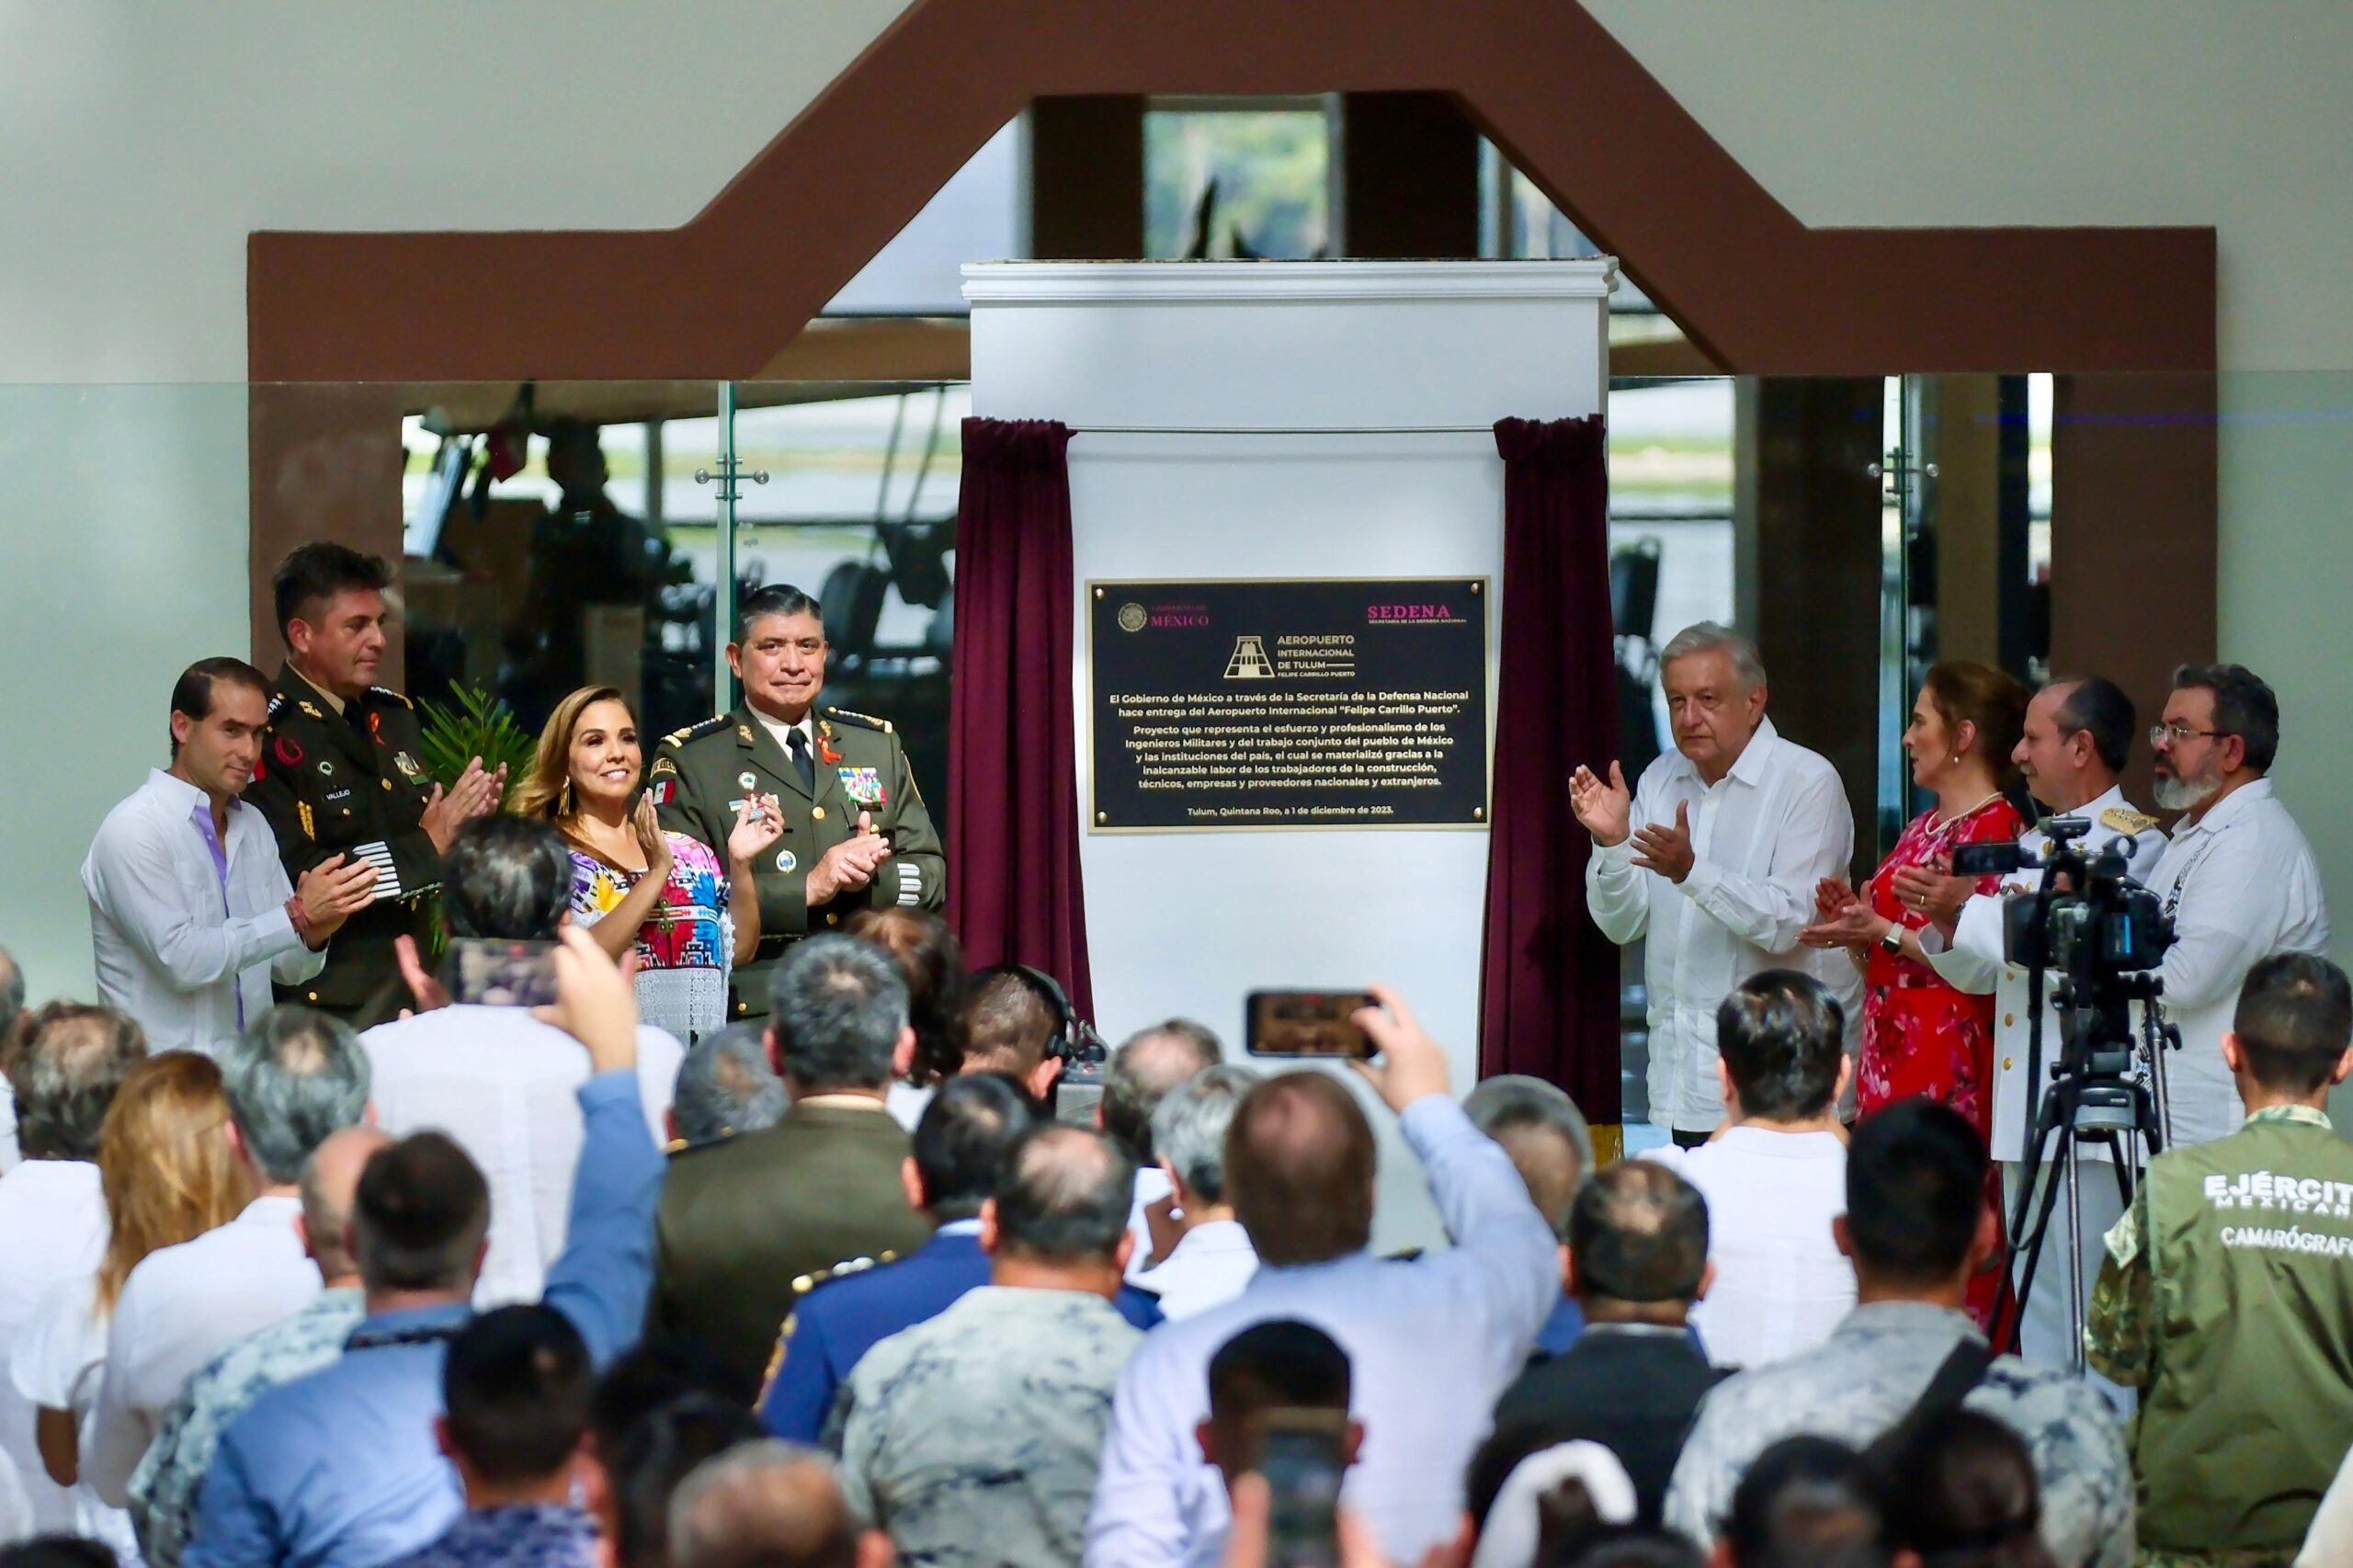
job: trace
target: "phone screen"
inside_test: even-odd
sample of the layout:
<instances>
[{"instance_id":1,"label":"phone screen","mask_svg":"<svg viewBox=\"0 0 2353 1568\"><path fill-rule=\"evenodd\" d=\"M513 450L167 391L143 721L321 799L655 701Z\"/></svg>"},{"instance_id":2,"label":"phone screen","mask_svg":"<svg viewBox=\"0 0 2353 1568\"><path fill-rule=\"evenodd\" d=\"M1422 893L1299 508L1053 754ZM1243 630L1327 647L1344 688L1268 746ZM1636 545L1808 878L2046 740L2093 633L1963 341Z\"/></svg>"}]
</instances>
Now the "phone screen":
<instances>
[{"instance_id":1,"label":"phone screen","mask_svg":"<svg viewBox=\"0 0 2353 1568\"><path fill-rule=\"evenodd\" d=\"M482 938L451 938L443 969L444 982L454 1003L509 1006L532 1006L553 1004L556 999L553 958L556 943L546 941L514 941Z\"/></svg>"},{"instance_id":2,"label":"phone screen","mask_svg":"<svg viewBox=\"0 0 2353 1568\"><path fill-rule=\"evenodd\" d=\"M1344 1472L1342 1439L1345 1418L1333 1411L1268 1411L1261 1428L1257 1470L1269 1485L1270 1504L1267 1568L1336 1568L1338 1561L1336 1511Z\"/></svg>"},{"instance_id":3,"label":"phone screen","mask_svg":"<svg viewBox=\"0 0 2353 1568\"><path fill-rule=\"evenodd\" d=\"M1376 1053L1371 1040L1352 1020L1356 1011L1377 1005L1371 994L1360 992L1261 991L1249 994L1245 1005L1245 1045L1248 1055L1273 1057L1316 1057L1368 1059Z\"/></svg>"}]
</instances>

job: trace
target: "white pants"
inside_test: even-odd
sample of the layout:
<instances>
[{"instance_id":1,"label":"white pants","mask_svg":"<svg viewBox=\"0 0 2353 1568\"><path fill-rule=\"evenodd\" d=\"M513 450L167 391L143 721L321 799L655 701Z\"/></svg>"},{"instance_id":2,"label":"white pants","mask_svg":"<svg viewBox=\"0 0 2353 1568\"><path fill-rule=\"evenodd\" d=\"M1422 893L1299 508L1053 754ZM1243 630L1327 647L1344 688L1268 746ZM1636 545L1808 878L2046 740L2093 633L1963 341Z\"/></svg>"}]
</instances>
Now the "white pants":
<instances>
[{"instance_id":1,"label":"white pants","mask_svg":"<svg viewBox=\"0 0 2353 1568\"><path fill-rule=\"evenodd\" d=\"M2069 1248L2082 1259L2083 1302L2086 1310L2106 1257L2105 1237L2125 1211L2112 1164L2086 1156L2077 1162L2077 1185L2082 1220L2082 1235L2075 1235L2062 1164L2047 1160L2038 1170L2038 1187L2061 1182L2043 1248L2020 1324L2019 1354L2029 1363L2064 1369L2076 1363L2077 1350L2069 1344L2071 1322ZM2137 1394L2086 1369L2086 1379L2112 1402L2121 1416L2129 1417L2137 1406ZM2022 1163L2002 1162L2006 1220L2015 1212L2026 1167ZM2022 1248L2010 1260L2015 1278L2022 1278L2026 1261ZM2029 1228L2040 1201L2040 1192L2028 1212Z\"/></svg>"}]
</instances>

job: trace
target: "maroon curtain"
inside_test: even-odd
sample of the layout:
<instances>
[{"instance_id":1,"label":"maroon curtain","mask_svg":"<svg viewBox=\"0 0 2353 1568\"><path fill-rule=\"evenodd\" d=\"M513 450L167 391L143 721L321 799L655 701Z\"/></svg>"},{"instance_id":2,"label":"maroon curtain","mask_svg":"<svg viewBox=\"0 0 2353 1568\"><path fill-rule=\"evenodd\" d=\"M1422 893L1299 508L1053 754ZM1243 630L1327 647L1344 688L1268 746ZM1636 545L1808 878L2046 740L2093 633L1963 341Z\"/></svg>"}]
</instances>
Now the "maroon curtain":
<instances>
[{"instance_id":1,"label":"maroon curtain","mask_svg":"<svg viewBox=\"0 0 2353 1568\"><path fill-rule=\"evenodd\" d=\"M948 816L948 912L972 967L1020 961L1059 979L1081 1017L1093 1017L1080 866L1073 687L1074 591L1066 426L1055 421L963 420L952 650Z\"/></svg>"},{"instance_id":2,"label":"maroon curtain","mask_svg":"<svg viewBox=\"0 0 2353 1568\"><path fill-rule=\"evenodd\" d=\"M1562 1085L1597 1124L1620 1120L1618 951L1586 914L1583 878L1591 842L1570 810L1568 779L1579 763L1604 769L1620 746L1609 581L1603 420L1592 417L1542 422L1506 418L1495 426L1506 473L1504 574L1483 983L1482 1073L1527 1073Z\"/></svg>"}]
</instances>

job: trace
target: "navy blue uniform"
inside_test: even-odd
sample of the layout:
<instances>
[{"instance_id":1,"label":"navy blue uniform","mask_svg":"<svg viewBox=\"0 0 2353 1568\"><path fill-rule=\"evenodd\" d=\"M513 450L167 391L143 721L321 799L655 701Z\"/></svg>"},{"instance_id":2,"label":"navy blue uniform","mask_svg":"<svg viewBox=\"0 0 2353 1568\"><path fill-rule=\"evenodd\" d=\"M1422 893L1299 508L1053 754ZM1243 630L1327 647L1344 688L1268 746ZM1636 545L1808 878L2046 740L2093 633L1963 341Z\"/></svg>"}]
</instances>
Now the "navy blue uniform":
<instances>
[{"instance_id":1,"label":"navy blue uniform","mask_svg":"<svg viewBox=\"0 0 2353 1568\"><path fill-rule=\"evenodd\" d=\"M989 1283L990 1263L978 1240L976 1221L946 1225L917 1251L898 1261L836 1273L803 1295L786 1323L758 1413L768 1431L779 1437L810 1444L820 1439L837 1391L867 1350L881 1340L938 1315L971 1290ZM1136 1328L1146 1331L1163 1321L1155 1298L1132 1287L1123 1287L1113 1305Z\"/></svg>"}]
</instances>

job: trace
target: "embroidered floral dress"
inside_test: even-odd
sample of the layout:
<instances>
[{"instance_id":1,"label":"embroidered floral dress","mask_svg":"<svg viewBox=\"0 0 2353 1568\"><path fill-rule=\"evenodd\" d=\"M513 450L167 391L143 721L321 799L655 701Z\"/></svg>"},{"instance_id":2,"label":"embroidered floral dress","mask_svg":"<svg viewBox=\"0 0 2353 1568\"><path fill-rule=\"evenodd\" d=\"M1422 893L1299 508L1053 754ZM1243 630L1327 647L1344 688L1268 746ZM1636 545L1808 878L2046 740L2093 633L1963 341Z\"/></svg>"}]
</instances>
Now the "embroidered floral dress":
<instances>
[{"instance_id":1,"label":"embroidered floral dress","mask_svg":"<svg viewBox=\"0 0 2353 1568\"><path fill-rule=\"evenodd\" d=\"M730 881L712 850L699 840L674 831L665 835L672 855L672 867L660 899L637 934L635 944L640 966L635 983L642 1020L688 1044L726 1024L727 990L735 935L730 913ZM570 907L576 924L591 926L619 905L647 872L624 869L574 841L568 841L574 873Z\"/></svg>"},{"instance_id":2,"label":"embroidered floral dress","mask_svg":"<svg viewBox=\"0 0 2353 1568\"><path fill-rule=\"evenodd\" d=\"M1985 1136L1990 1131L1995 1000L1991 994L1962 994L1922 963L1872 947L1865 976L1864 1030L1858 1074L1858 1110L1864 1117L1888 1103L1922 1095L1954 1107ZM2023 830L2024 821L2007 801L1997 796L1949 823L1939 824L1933 810L1913 820L1864 890L1873 912L1915 931L1927 924L1927 914L1901 903L1893 888L1895 874L1908 867L1931 867L1965 844L2014 841ZM1995 892L2001 878L1989 875L1977 883L1981 894Z\"/></svg>"}]
</instances>

